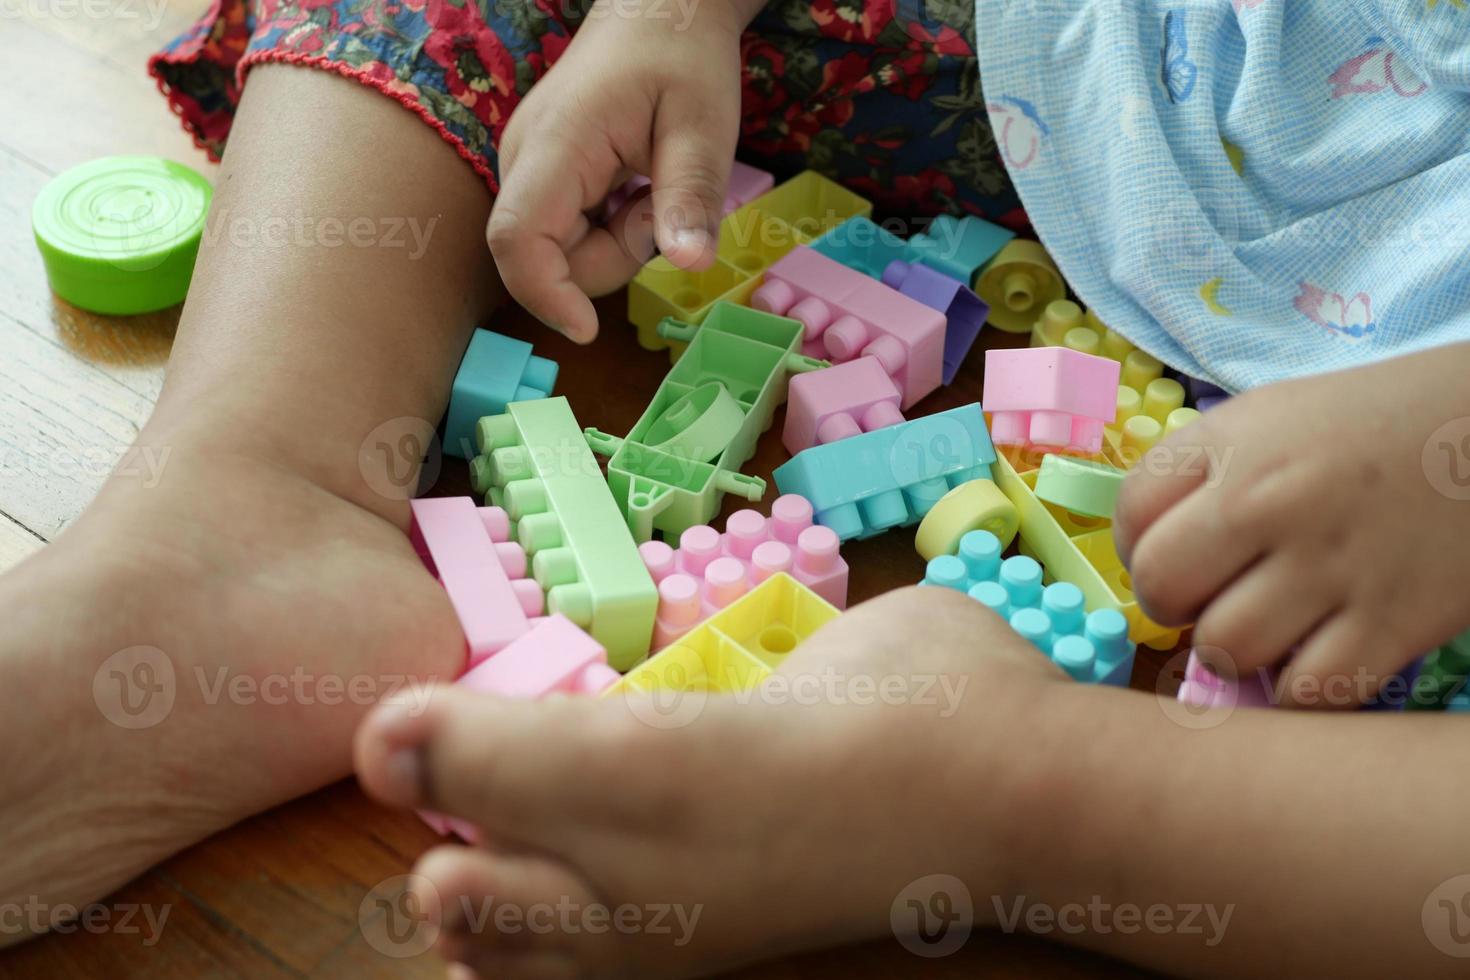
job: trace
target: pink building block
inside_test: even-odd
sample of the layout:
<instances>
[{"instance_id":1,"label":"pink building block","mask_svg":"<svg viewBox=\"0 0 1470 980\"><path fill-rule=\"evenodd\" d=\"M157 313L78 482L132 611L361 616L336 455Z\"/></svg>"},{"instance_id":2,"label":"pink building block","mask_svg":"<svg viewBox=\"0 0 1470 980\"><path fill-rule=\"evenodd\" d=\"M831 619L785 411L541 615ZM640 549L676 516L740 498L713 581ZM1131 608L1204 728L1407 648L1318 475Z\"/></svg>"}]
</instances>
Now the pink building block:
<instances>
[{"instance_id":1,"label":"pink building block","mask_svg":"<svg viewBox=\"0 0 1470 980\"><path fill-rule=\"evenodd\" d=\"M557 614L540 620L527 632L464 674L456 683L468 689L501 697L534 700L553 694L596 694L617 681L621 675L608 665L605 649L563 615ZM441 835L454 834L471 843L477 843L480 835L477 827L465 821L432 811L419 811L420 817Z\"/></svg>"},{"instance_id":2,"label":"pink building block","mask_svg":"<svg viewBox=\"0 0 1470 980\"><path fill-rule=\"evenodd\" d=\"M1100 451L1104 426L1114 421L1121 365L1116 361L1061 347L990 349L986 354L983 400L985 410L991 414L990 437L996 445L1051 447L1071 449L1090 454Z\"/></svg>"},{"instance_id":3,"label":"pink building block","mask_svg":"<svg viewBox=\"0 0 1470 980\"><path fill-rule=\"evenodd\" d=\"M769 518L747 508L729 516L723 535L707 524L686 529L676 550L664 542L653 541L640 545L640 553L659 589L659 604L652 649L661 649L777 572L785 571L838 608L845 608L849 570L839 551L839 541L832 529L814 524L811 504L802 496L790 493L774 500Z\"/></svg>"},{"instance_id":4,"label":"pink building block","mask_svg":"<svg viewBox=\"0 0 1470 980\"><path fill-rule=\"evenodd\" d=\"M823 370L793 376L790 382L786 419L782 440L788 451L794 455L814 445L828 443L905 421L900 409L901 394L878 361L871 357L861 357Z\"/></svg>"},{"instance_id":5,"label":"pink building block","mask_svg":"<svg viewBox=\"0 0 1470 980\"><path fill-rule=\"evenodd\" d=\"M1193 649L1189 654L1183 682L1176 697L1179 702L1202 707L1271 707L1274 703L1269 681L1258 672L1233 682L1226 680L1204 666Z\"/></svg>"},{"instance_id":6,"label":"pink building block","mask_svg":"<svg viewBox=\"0 0 1470 980\"><path fill-rule=\"evenodd\" d=\"M774 185L774 175L735 160L732 165L722 216L727 215L770 190ZM635 175L609 195L605 203L605 210L610 215L616 213L637 190L652 184L647 176Z\"/></svg>"},{"instance_id":7,"label":"pink building block","mask_svg":"<svg viewBox=\"0 0 1470 980\"><path fill-rule=\"evenodd\" d=\"M508 515L499 507L478 507L470 497L454 497L411 500L410 542L423 561L443 585L459 619L467 641L470 665L478 664L524 634L531 627L529 617L541 615L544 600L542 591L533 579L526 579L527 558L520 545L510 541Z\"/></svg>"},{"instance_id":8,"label":"pink building block","mask_svg":"<svg viewBox=\"0 0 1470 980\"><path fill-rule=\"evenodd\" d=\"M757 309L795 318L805 325L803 354L842 363L864 356L875 357L902 393L901 407L906 409L941 385L946 321L944 314L906 296L875 279L839 263L806 246L797 246L768 269L762 286L751 296L750 305Z\"/></svg>"}]
</instances>

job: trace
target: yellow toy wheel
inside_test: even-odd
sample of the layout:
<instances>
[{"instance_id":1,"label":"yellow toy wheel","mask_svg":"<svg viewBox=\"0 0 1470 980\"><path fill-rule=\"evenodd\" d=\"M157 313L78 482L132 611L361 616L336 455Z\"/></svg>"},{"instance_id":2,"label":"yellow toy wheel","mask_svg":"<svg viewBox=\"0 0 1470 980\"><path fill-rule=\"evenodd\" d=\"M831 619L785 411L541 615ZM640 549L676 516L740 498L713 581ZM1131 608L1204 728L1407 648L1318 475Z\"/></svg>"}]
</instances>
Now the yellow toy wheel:
<instances>
[{"instance_id":1,"label":"yellow toy wheel","mask_svg":"<svg viewBox=\"0 0 1470 980\"><path fill-rule=\"evenodd\" d=\"M961 536L973 530L982 529L993 533L1000 541L1002 550L1008 547L1019 529L1019 515L1016 507L990 479L977 479L965 483L951 490L935 503L919 525L915 539L916 550L927 561L938 556L956 554Z\"/></svg>"}]
</instances>

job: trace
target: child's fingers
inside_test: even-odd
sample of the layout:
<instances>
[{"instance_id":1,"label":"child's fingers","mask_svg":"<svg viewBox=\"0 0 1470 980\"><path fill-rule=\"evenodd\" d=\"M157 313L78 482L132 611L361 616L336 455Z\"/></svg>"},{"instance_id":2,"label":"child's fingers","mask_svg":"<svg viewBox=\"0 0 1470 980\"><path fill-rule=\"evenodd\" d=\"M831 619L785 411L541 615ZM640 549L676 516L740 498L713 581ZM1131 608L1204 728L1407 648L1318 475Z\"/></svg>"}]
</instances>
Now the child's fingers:
<instances>
[{"instance_id":1,"label":"child's fingers","mask_svg":"<svg viewBox=\"0 0 1470 980\"><path fill-rule=\"evenodd\" d=\"M654 247L650 196L647 188L638 192L611 217L603 228L591 228L569 255L572 280L589 296L601 296L623 287L654 254Z\"/></svg>"},{"instance_id":2,"label":"child's fingers","mask_svg":"<svg viewBox=\"0 0 1470 980\"><path fill-rule=\"evenodd\" d=\"M738 135L738 100L703 98L701 92L680 88L666 92L661 98L654 119L652 180L656 239L661 252L676 265L688 269L702 269L714 262L725 195Z\"/></svg>"},{"instance_id":3,"label":"child's fingers","mask_svg":"<svg viewBox=\"0 0 1470 980\"><path fill-rule=\"evenodd\" d=\"M564 152L558 143L529 143L519 152L509 173L504 174L500 197L496 200L487 229L487 240L501 277L510 294L539 320L579 342L589 342L597 333L595 308L574 281L570 255L587 233L588 224L584 212L600 200L601 192L587 201L589 185L599 183L586 173L569 172L568 161L580 159L577 152ZM617 166L611 163L603 177L610 178Z\"/></svg>"}]
</instances>

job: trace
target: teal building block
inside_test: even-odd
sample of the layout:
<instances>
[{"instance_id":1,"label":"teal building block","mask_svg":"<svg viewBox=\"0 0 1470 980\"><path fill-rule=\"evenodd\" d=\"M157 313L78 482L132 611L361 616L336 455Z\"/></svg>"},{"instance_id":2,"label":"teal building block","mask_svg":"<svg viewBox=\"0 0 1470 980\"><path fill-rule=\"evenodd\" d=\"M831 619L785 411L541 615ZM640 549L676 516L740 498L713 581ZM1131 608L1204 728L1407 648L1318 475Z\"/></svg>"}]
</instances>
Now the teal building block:
<instances>
[{"instance_id":1,"label":"teal building block","mask_svg":"<svg viewBox=\"0 0 1470 980\"><path fill-rule=\"evenodd\" d=\"M973 479L989 479L996 457L978 402L834 442L807 448L772 473L781 493L799 493L812 502L818 523L832 528L842 540L872 536L890 528L918 523L948 490Z\"/></svg>"},{"instance_id":2,"label":"teal building block","mask_svg":"<svg viewBox=\"0 0 1470 980\"><path fill-rule=\"evenodd\" d=\"M786 399L789 376L831 366L829 362L799 354L805 328L799 321L719 301L699 326L666 318L657 325L660 337L690 344L672 368L642 416L623 439L589 428L584 431L587 444L599 455L608 457L607 480L637 542L647 542L659 531L671 541L691 527L711 522L725 493L734 493L748 500L759 500L765 492L765 480L739 473L739 467L753 455L758 436L770 426L775 409Z\"/></svg>"},{"instance_id":3,"label":"teal building block","mask_svg":"<svg viewBox=\"0 0 1470 980\"><path fill-rule=\"evenodd\" d=\"M973 216L959 217L943 215L933 220L926 231L909 239L907 244L921 263L972 287L977 274L1014 236L1013 232Z\"/></svg>"},{"instance_id":4,"label":"teal building block","mask_svg":"<svg viewBox=\"0 0 1470 980\"><path fill-rule=\"evenodd\" d=\"M899 261L908 264L919 262L925 251L916 248L864 216L858 216L849 219L834 227L812 242L811 248L836 262L875 279L882 280L890 262Z\"/></svg>"},{"instance_id":5,"label":"teal building block","mask_svg":"<svg viewBox=\"0 0 1470 980\"><path fill-rule=\"evenodd\" d=\"M482 417L475 428L480 454L470 463L472 486L490 505L505 508L513 535L530 560L531 575L545 594L548 613L564 615L606 649L608 662L617 670L627 670L643 659L649 651L658 605L657 589L565 396L511 403L502 414Z\"/></svg>"},{"instance_id":6,"label":"teal building block","mask_svg":"<svg viewBox=\"0 0 1470 980\"><path fill-rule=\"evenodd\" d=\"M1055 582L1042 588L1045 571L1035 560L1022 554L1001 560L1001 541L989 531L977 530L962 536L956 555L941 555L929 561L922 584L963 591L1007 620L1014 631L1036 647L1078 682L1127 686L1131 679L1135 648L1129 640L1129 621L1115 609L1101 608L1087 614L1082 590L1068 582Z\"/></svg>"},{"instance_id":7,"label":"teal building block","mask_svg":"<svg viewBox=\"0 0 1470 980\"><path fill-rule=\"evenodd\" d=\"M559 368L555 361L533 355L532 344L481 328L474 331L455 378L445 423L444 454L468 460L475 455L475 425L481 417L502 414L510 402L547 398L553 391Z\"/></svg>"}]
</instances>

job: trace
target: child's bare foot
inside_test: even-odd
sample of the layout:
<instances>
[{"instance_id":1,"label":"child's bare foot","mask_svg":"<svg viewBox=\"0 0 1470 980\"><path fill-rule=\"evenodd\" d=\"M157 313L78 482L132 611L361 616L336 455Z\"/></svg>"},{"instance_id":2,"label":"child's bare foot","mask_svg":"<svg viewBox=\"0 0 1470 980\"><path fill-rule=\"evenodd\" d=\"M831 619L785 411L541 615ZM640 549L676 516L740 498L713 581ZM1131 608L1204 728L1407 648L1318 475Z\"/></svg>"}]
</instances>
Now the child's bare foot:
<instances>
[{"instance_id":1,"label":"child's bare foot","mask_svg":"<svg viewBox=\"0 0 1470 980\"><path fill-rule=\"evenodd\" d=\"M1470 626L1463 585L1470 573L1470 502L1444 489L1446 461L1433 443L1439 427L1470 415L1470 346L1462 345L1339 373L1270 386L1234 398L1163 442L1127 480L1116 520L1117 541L1140 602L1154 618L1165 624L1196 622L1195 643L1223 665L1245 673L1290 659L1281 688L1288 701L1323 706L1354 706L1417 656Z\"/></svg>"},{"instance_id":2,"label":"child's bare foot","mask_svg":"<svg viewBox=\"0 0 1470 980\"><path fill-rule=\"evenodd\" d=\"M167 452L157 486L115 476L92 507L57 541L0 581L1 733L12 748L0 779L0 901L31 895L51 905L94 900L166 856L234 821L339 777L350 767L350 734L371 701L389 692L397 675L448 678L460 668L464 642L443 591L423 569L394 519L405 505L383 501L384 518L281 467L223 424L206 429L208 440L151 434Z\"/></svg>"},{"instance_id":3,"label":"child's bare foot","mask_svg":"<svg viewBox=\"0 0 1470 980\"><path fill-rule=\"evenodd\" d=\"M429 711L417 717L389 707L373 713L357 735L358 776L372 794L397 806L426 806L469 819L485 829L491 849L442 846L420 858L418 892L424 908L441 917L440 952L486 977L661 976L701 973L752 958L884 933L895 898L913 880L942 870L985 890L1005 886L1002 800L1011 798L1005 773L976 771L982 760L966 748L993 740L1027 713L1059 673L997 618L964 596L935 589L894 592L854 609L815 634L782 668L790 687L772 688L746 702L713 696L686 726L670 729L644 723L639 703L585 698L533 703L505 702L453 689L436 693ZM595 914L634 908L638 923L594 931ZM892 698L875 697L868 681L894 684ZM658 931L651 920L660 906L671 910ZM814 696L800 697L798 677L810 679ZM922 647L915 643L914 623L923 621Z\"/></svg>"}]
</instances>

